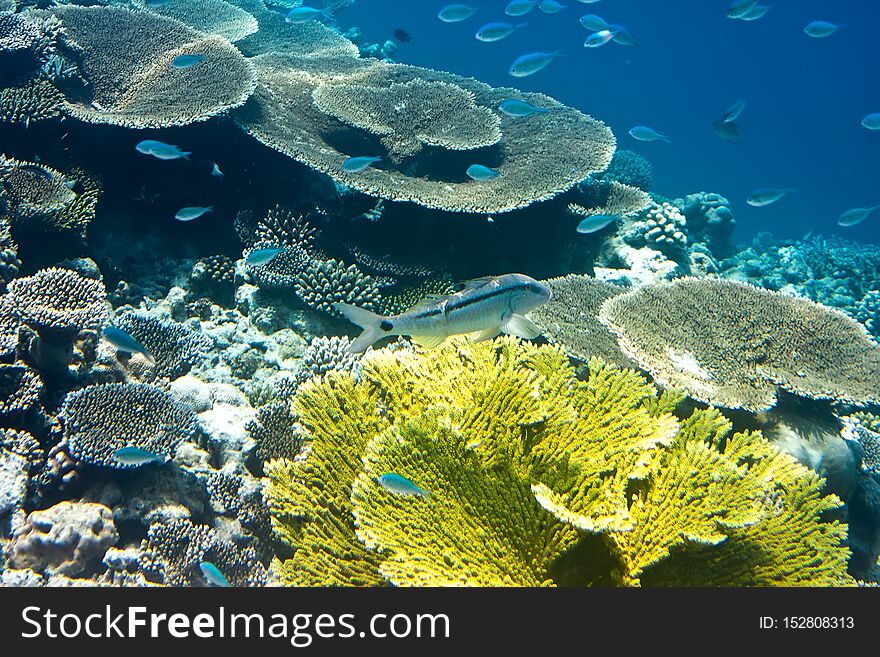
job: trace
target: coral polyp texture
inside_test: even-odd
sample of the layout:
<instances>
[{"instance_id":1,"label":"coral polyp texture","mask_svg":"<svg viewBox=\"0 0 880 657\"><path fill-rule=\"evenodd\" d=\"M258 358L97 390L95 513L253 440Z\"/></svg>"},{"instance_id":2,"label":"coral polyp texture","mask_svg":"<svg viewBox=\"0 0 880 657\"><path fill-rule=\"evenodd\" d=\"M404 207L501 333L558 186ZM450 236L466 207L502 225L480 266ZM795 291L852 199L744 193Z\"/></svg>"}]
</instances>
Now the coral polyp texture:
<instances>
[{"instance_id":1,"label":"coral polyp texture","mask_svg":"<svg viewBox=\"0 0 880 657\"><path fill-rule=\"evenodd\" d=\"M96 331L106 324L109 314L109 309L105 301L106 291L101 281L87 278L72 270L60 268L50 268L39 271L32 276L15 279L8 286L8 296L11 306L22 322L40 333L50 333L74 334L85 330Z\"/></svg>"},{"instance_id":2,"label":"coral polyp texture","mask_svg":"<svg viewBox=\"0 0 880 657\"><path fill-rule=\"evenodd\" d=\"M546 96L503 88L495 89L475 80L428 69L344 56L298 56L274 53L254 58L259 84L252 99L234 114L240 126L263 143L326 174L343 185L386 199L414 202L427 207L456 212L492 213L508 211L556 196L593 173L606 169L617 143L607 126ZM442 107L423 107L413 114L416 125L401 125L395 100L403 92L410 95L455 86L457 97L472 99L450 117L458 134L428 135L439 128L419 127L424 118L442 112ZM399 163L385 162L358 172L347 172L342 165L351 155L383 155L387 150L381 140L395 139L392 155L401 155L401 142L411 152L416 142L437 144ZM487 111L494 110L504 98L513 96L551 110L552 121L543 115L520 119L497 115L498 123L488 119ZM499 174L490 180L473 181L464 173L474 162L492 168ZM449 149L466 144L494 144L466 151ZM479 119L477 127L463 120L467 115ZM321 110L328 105L345 120ZM351 99L352 107L342 107L341 98ZM502 139L495 138L499 128Z\"/></svg>"},{"instance_id":3,"label":"coral polyp texture","mask_svg":"<svg viewBox=\"0 0 880 657\"><path fill-rule=\"evenodd\" d=\"M145 4L148 9L163 16L174 19L205 34L222 36L232 42L245 38L259 30L256 18L246 11L224 0L176 0L173 2L153 5Z\"/></svg>"},{"instance_id":4,"label":"coral polyp texture","mask_svg":"<svg viewBox=\"0 0 880 657\"><path fill-rule=\"evenodd\" d=\"M492 145L501 140L500 119L490 108L476 106L475 94L454 84L416 79L403 83L391 83L387 88L377 88L356 84L320 85L312 94L317 109L354 127L379 136L382 144L394 159L399 160L416 154L425 146L434 146L452 150L469 150Z\"/></svg>"},{"instance_id":5,"label":"coral polyp texture","mask_svg":"<svg viewBox=\"0 0 880 657\"><path fill-rule=\"evenodd\" d=\"M165 320L137 311L129 311L118 314L113 321L113 325L134 337L148 352L154 362L156 374L171 379L177 378L189 372L191 368L205 358L212 345L211 339L203 333L198 333L187 327L176 322Z\"/></svg>"},{"instance_id":6,"label":"coral polyp texture","mask_svg":"<svg viewBox=\"0 0 880 657\"><path fill-rule=\"evenodd\" d=\"M714 410L698 411L681 422L670 413L682 395L658 392L637 373L591 359L587 378L579 379L562 351L552 346L536 347L507 338L474 345L452 340L427 356L407 349L374 351L364 356L361 382L339 372L303 385L293 408L312 436L306 457L296 461L280 459L269 463L267 497L276 532L293 550L293 556L277 565L282 582L289 585L460 585L533 586L611 584L698 585L707 580L719 585L826 585L847 583L846 526L822 516L841 504L835 496L822 494L823 480L754 433L733 433L729 422ZM390 473L406 479L408 488L382 485ZM686 570L697 554L702 561L698 578Z\"/></svg>"},{"instance_id":7,"label":"coral polyp texture","mask_svg":"<svg viewBox=\"0 0 880 657\"><path fill-rule=\"evenodd\" d=\"M731 281L687 278L668 283L646 286L604 301L599 318L616 334L621 349L662 384L684 390L695 399L720 406L758 411L774 407L779 389L807 398L828 399L863 405L880 401L880 349L861 325L840 312L802 298L798 298Z\"/></svg>"},{"instance_id":8,"label":"coral polyp texture","mask_svg":"<svg viewBox=\"0 0 880 657\"><path fill-rule=\"evenodd\" d=\"M64 4L51 10L62 22L69 51L89 83L88 90L68 89L65 112L81 120L94 123L107 123L134 128L178 126L204 120L243 103L253 91L255 82L252 66L233 45L221 36L206 36L173 19L160 16L150 11L139 11L105 6L85 7ZM178 56L187 54L205 55L199 66L177 67L171 65Z\"/></svg>"},{"instance_id":9,"label":"coral polyp texture","mask_svg":"<svg viewBox=\"0 0 880 657\"><path fill-rule=\"evenodd\" d=\"M44 80L34 79L20 86L0 89L0 123L22 124L27 127L33 122L60 117L64 97L52 84Z\"/></svg>"},{"instance_id":10,"label":"coral polyp texture","mask_svg":"<svg viewBox=\"0 0 880 657\"><path fill-rule=\"evenodd\" d=\"M161 388L148 384L104 384L84 388L68 394L59 413L62 429L62 438L67 442L67 451L72 458L86 464L121 469L135 466L115 457L115 451L127 447L135 447L147 450L161 457L173 458L177 447L185 441L194 440L199 430L198 421L192 410L178 402Z\"/></svg>"}]
</instances>

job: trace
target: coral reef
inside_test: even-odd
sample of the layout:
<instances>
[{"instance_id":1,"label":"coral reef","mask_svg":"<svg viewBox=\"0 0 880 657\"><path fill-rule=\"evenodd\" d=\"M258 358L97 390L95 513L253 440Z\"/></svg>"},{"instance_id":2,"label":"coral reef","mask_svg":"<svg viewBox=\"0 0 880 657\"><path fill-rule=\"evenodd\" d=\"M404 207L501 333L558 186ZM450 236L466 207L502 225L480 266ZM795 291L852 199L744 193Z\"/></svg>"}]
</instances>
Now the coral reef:
<instances>
[{"instance_id":1,"label":"coral reef","mask_svg":"<svg viewBox=\"0 0 880 657\"><path fill-rule=\"evenodd\" d=\"M150 11L136 11L115 7L62 5L51 10L62 22L69 52L89 84L87 89L62 89L68 97L64 111L81 120L94 123L107 123L135 128L178 126L204 120L245 102L255 86L253 68L237 49L221 36L205 36L173 19L160 16ZM182 54L203 54L206 58L196 67L177 68L170 65L173 60Z\"/></svg>"},{"instance_id":2,"label":"coral reef","mask_svg":"<svg viewBox=\"0 0 880 657\"><path fill-rule=\"evenodd\" d=\"M224 0L176 0L171 3L145 5L149 10L166 17L174 19L204 34L217 35L234 42L253 34L259 29L256 18L246 11Z\"/></svg>"},{"instance_id":3,"label":"coral reef","mask_svg":"<svg viewBox=\"0 0 880 657\"><path fill-rule=\"evenodd\" d=\"M626 185L636 187L646 192L650 191L653 184L653 167L647 159L633 151L619 148L615 153L607 169L603 172L595 175L594 179L615 181Z\"/></svg>"},{"instance_id":4,"label":"coral reef","mask_svg":"<svg viewBox=\"0 0 880 657\"><path fill-rule=\"evenodd\" d=\"M136 311L122 311L115 316L113 324L133 337L148 351L153 360L152 364L158 376L175 379L187 373L206 356L212 345L211 339L205 334L196 332L181 324Z\"/></svg>"},{"instance_id":5,"label":"coral reef","mask_svg":"<svg viewBox=\"0 0 880 657\"><path fill-rule=\"evenodd\" d=\"M431 208L460 212L492 213L512 210L552 197L607 166L615 149L615 140L605 125L539 94L522 94L510 89L494 89L473 80L431 70L371 60L358 60L343 54L325 57L272 53L254 58L259 83L253 98L234 114L243 129L262 142L331 176L335 181L369 194L393 200L409 200ZM312 96L330 97L335 86L360 87L360 93L378 94L393 87L409 89L416 82L435 88L438 84L458 86L468 96L472 95L477 108L495 108L502 99L513 95L539 106L552 106L554 121L540 121L540 117L513 120L505 116L499 117L503 138L480 159L501 174L491 180L479 182L468 179L464 172L472 162L453 155L458 151L440 150L451 162L429 177L427 169L419 174L419 157L407 158L405 167L372 167L354 174L341 168L347 157L344 143L358 144L361 152L371 133L358 130L319 109ZM381 154L382 146L377 143L375 147Z\"/></svg>"},{"instance_id":6,"label":"coral reef","mask_svg":"<svg viewBox=\"0 0 880 657\"><path fill-rule=\"evenodd\" d=\"M22 85L0 89L0 123L23 124L26 128L33 122L60 117L64 96L48 81L37 79L31 79Z\"/></svg>"},{"instance_id":7,"label":"coral reef","mask_svg":"<svg viewBox=\"0 0 880 657\"><path fill-rule=\"evenodd\" d=\"M340 373L305 385L293 404L312 437L308 455L302 461L277 460L266 466L270 481L267 497L276 531L295 552L277 566L282 582L289 585L468 585L651 584L827 585L846 583L845 524L824 521L821 514L840 505L837 497L821 495L822 479L767 443L759 433L731 434L731 425L716 411L698 411L680 424L669 412L681 397L657 392L636 373L591 360L587 380L578 381L563 352L553 347L533 347L508 338L472 345L454 341L426 356L407 350L378 350L364 357L362 382ZM406 478L423 491L418 495L403 495L384 489L379 480L389 472Z\"/></svg>"},{"instance_id":8,"label":"coral reef","mask_svg":"<svg viewBox=\"0 0 880 657\"><path fill-rule=\"evenodd\" d=\"M804 299L789 296L730 281L686 278L669 283L643 287L604 301L598 317L617 335L621 349L662 384L681 389L696 399L724 407L761 411L774 406L779 388L803 397L844 401L858 404L875 403L880 397L880 347L871 340L863 327L841 313Z\"/></svg>"},{"instance_id":9,"label":"coral reef","mask_svg":"<svg viewBox=\"0 0 880 657\"><path fill-rule=\"evenodd\" d=\"M62 426L62 439L70 456L81 463L119 469L137 467L114 458L115 451L128 446L142 448L162 457L172 458L181 443L195 438L200 428L195 414L160 388L149 384L106 384L87 387L67 395L58 416Z\"/></svg>"}]
</instances>

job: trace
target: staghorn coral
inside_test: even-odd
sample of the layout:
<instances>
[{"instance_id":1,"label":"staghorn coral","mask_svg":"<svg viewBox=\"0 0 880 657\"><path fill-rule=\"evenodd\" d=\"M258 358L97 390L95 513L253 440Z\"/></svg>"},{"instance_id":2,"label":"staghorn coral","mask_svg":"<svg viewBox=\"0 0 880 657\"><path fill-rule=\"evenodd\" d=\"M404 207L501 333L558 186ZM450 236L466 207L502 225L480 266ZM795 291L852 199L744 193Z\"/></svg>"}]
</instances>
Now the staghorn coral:
<instances>
[{"instance_id":1,"label":"staghorn coral","mask_svg":"<svg viewBox=\"0 0 880 657\"><path fill-rule=\"evenodd\" d=\"M224 37L203 35L173 19L162 17L150 11L136 11L115 7L61 5L51 11L63 22L65 38L89 85L87 95L81 90L67 90L66 112L83 121L119 125L135 128L178 126L204 120L245 102L254 89L254 72L249 62ZM176 69L170 63L181 54L203 54L207 58L197 66Z\"/></svg>"},{"instance_id":2,"label":"staghorn coral","mask_svg":"<svg viewBox=\"0 0 880 657\"><path fill-rule=\"evenodd\" d=\"M222 36L232 42L240 40L258 31L258 24L256 18L246 11L224 0L175 0L174 2L162 4L156 6L144 5L149 10L166 17L174 19L196 30L205 34Z\"/></svg>"},{"instance_id":3,"label":"staghorn coral","mask_svg":"<svg viewBox=\"0 0 880 657\"><path fill-rule=\"evenodd\" d=\"M427 356L411 351L377 350L364 357L361 383L339 372L303 385L293 407L312 434L309 453L300 461L279 460L269 463L267 496L276 532L295 552L276 566L286 585L418 585L699 584L679 564L692 562L694 553L707 557L706 579L725 585L823 585L847 583L845 525L822 520L821 514L840 504L836 496L821 497L822 480L754 432L730 435L730 425L716 410L698 411L681 424L669 413L682 397L668 393L660 394L638 374L591 360L587 379L579 381L561 350L502 338L490 343L449 342ZM385 490L377 480L387 472L402 475L427 492L423 495L401 495Z\"/></svg>"},{"instance_id":4,"label":"staghorn coral","mask_svg":"<svg viewBox=\"0 0 880 657\"><path fill-rule=\"evenodd\" d=\"M55 53L61 26L54 17L32 12L24 13L15 13L3 11L0 15L0 57L4 58L4 64L9 64L8 58L13 55L19 55L26 54L38 63L43 62Z\"/></svg>"},{"instance_id":5,"label":"staghorn coral","mask_svg":"<svg viewBox=\"0 0 880 657\"><path fill-rule=\"evenodd\" d=\"M351 342L347 336L334 337L315 337L310 340L309 345L303 358L303 365L308 373L308 377L321 376L330 371L347 371L358 375L360 355L351 353L348 349Z\"/></svg>"},{"instance_id":6,"label":"staghorn coral","mask_svg":"<svg viewBox=\"0 0 880 657\"><path fill-rule=\"evenodd\" d=\"M111 509L101 504L63 501L48 509L31 512L22 528L16 531L9 547L9 563L15 568L30 568L46 574L78 575L100 561L107 549L114 545L119 537L115 526Z\"/></svg>"},{"instance_id":7,"label":"staghorn coral","mask_svg":"<svg viewBox=\"0 0 880 657\"><path fill-rule=\"evenodd\" d=\"M196 291L222 302L231 301L234 295L235 281L235 264L231 258L221 254L201 258L193 267L190 277L191 288Z\"/></svg>"},{"instance_id":8,"label":"staghorn coral","mask_svg":"<svg viewBox=\"0 0 880 657\"><path fill-rule=\"evenodd\" d=\"M599 308L606 299L625 292L627 288L597 280L585 275L571 274L566 276L542 281L549 286L553 294L551 301L531 312L529 316L542 330L544 336L564 350L569 356L584 363L596 355L607 362L633 368L636 364L619 349L614 335L598 319Z\"/></svg>"},{"instance_id":9,"label":"staghorn coral","mask_svg":"<svg viewBox=\"0 0 880 657\"><path fill-rule=\"evenodd\" d=\"M404 83L392 83L384 88L369 87L358 84L335 84L318 86L311 95L319 110L357 128L379 136L392 158L398 161L418 153L425 146L433 146L451 150L470 150L493 145L501 139L499 116L486 107L477 107L474 93L453 84L415 79Z\"/></svg>"},{"instance_id":10,"label":"staghorn coral","mask_svg":"<svg viewBox=\"0 0 880 657\"><path fill-rule=\"evenodd\" d=\"M595 172L605 169L616 146L612 133L603 124L540 94L525 94L506 88L495 89L471 79L426 69L341 55L328 56L270 53L253 58L260 84L248 103L233 113L240 126L259 141L332 177L338 183L381 198L411 201L433 208L456 212L490 213L511 211L557 195ZM342 84L379 89L415 82L452 84L474 95L476 107L493 108L505 97L517 97L552 110L553 121L531 116L524 120L500 117L503 140L480 151L480 161L501 173L491 181L475 182L463 173L477 156L431 147L429 156L407 158L406 167L374 167L352 174L341 168L350 150L357 148L359 155L374 137L323 112L313 103L312 92L324 85L320 94L330 94L333 86Z\"/></svg>"},{"instance_id":11,"label":"staghorn coral","mask_svg":"<svg viewBox=\"0 0 880 657\"><path fill-rule=\"evenodd\" d=\"M0 364L0 421L5 427L10 422L18 422L24 414L39 408L41 394L43 390L43 383L38 372L20 361L14 364Z\"/></svg>"},{"instance_id":12,"label":"staghorn coral","mask_svg":"<svg viewBox=\"0 0 880 657\"><path fill-rule=\"evenodd\" d=\"M880 428L880 418L870 413L856 413L851 416L842 418L843 428L841 435L844 439L857 444L861 453L861 468L874 476L880 475L880 432L876 431Z\"/></svg>"},{"instance_id":13,"label":"staghorn coral","mask_svg":"<svg viewBox=\"0 0 880 657\"><path fill-rule=\"evenodd\" d=\"M669 283L647 286L605 301L598 316L617 336L621 349L662 384L679 388L698 400L726 407L758 411L768 409L775 405L778 388L803 397L835 400L861 404L880 400L880 347L870 339L863 327L841 313L813 302L730 281L686 278Z\"/></svg>"},{"instance_id":14,"label":"staghorn coral","mask_svg":"<svg viewBox=\"0 0 880 657\"><path fill-rule=\"evenodd\" d=\"M198 420L192 410L175 400L171 395L160 388L149 384L112 383L87 387L68 394L65 398L58 416L61 426L62 439L66 441L68 454L77 461L98 466L120 469L134 467L114 459L114 451L127 446L135 446L172 459L177 448L183 441L193 441L199 430Z\"/></svg>"},{"instance_id":15,"label":"staghorn coral","mask_svg":"<svg viewBox=\"0 0 880 657\"><path fill-rule=\"evenodd\" d=\"M45 80L34 78L20 85L0 89L0 123L22 124L28 127L30 123L59 117L64 97L52 84Z\"/></svg>"},{"instance_id":16,"label":"staghorn coral","mask_svg":"<svg viewBox=\"0 0 880 657\"><path fill-rule=\"evenodd\" d=\"M237 228L240 239L247 245L264 244L297 248L309 252L314 250L314 246L319 233L313 222L323 212L316 210L306 213L297 212L289 208L277 204L263 217L253 222L243 221L237 222Z\"/></svg>"},{"instance_id":17,"label":"staghorn coral","mask_svg":"<svg viewBox=\"0 0 880 657\"><path fill-rule=\"evenodd\" d=\"M8 295L0 295L0 358L5 359L13 356L16 348L19 342L19 334L20 320Z\"/></svg>"},{"instance_id":18,"label":"staghorn coral","mask_svg":"<svg viewBox=\"0 0 880 657\"><path fill-rule=\"evenodd\" d=\"M377 281L372 277L364 274L354 265L347 266L334 259L324 260L314 259L308 268L298 272L293 279L292 286L298 297L310 307L332 314L338 315L332 304L342 302L368 309L375 309L380 295Z\"/></svg>"},{"instance_id":19,"label":"staghorn coral","mask_svg":"<svg viewBox=\"0 0 880 657\"><path fill-rule=\"evenodd\" d=\"M99 180L83 169L76 167L67 172L67 178L74 181L73 190L76 194L76 198L59 211L51 220L50 225L53 229L71 231L85 238L87 228L95 216L102 188Z\"/></svg>"},{"instance_id":20,"label":"staghorn coral","mask_svg":"<svg viewBox=\"0 0 880 657\"><path fill-rule=\"evenodd\" d=\"M170 519L150 524L146 539L142 542L139 563L145 577L150 581L162 583L166 586L191 586L195 584L208 585L198 567L201 562L208 561L214 564L224 575L232 586L264 586L268 577L253 548L240 548L220 540L212 528L204 525L196 525L186 519Z\"/></svg>"},{"instance_id":21,"label":"staghorn coral","mask_svg":"<svg viewBox=\"0 0 880 657\"><path fill-rule=\"evenodd\" d=\"M11 235L11 228L6 218L0 215L0 291L5 291L7 282L18 276L22 264L18 257L18 246ZM10 328L13 324L17 327L17 321L13 322L8 321L13 314L6 297L0 297L0 356L4 352L6 341Z\"/></svg>"},{"instance_id":22,"label":"staghorn coral","mask_svg":"<svg viewBox=\"0 0 880 657\"><path fill-rule=\"evenodd\" d=\"M277 400L268 403L258 408L256 418L248 422L245 428L256 443L256 455L264 463L278 458L293 459L299 454L308 435L293 413L288 400Z\"/></svg>"},{"instance_id":23,"label":"staghorn coral","mask_svg":"<svg viewBox=\"0 0 880 657\"><path fill-rule=\"evenodd\" d=\"M202 333L198 333L181 324L136 311L118 313L113 322L116 327L128 333L144 346L154 360L156 374L170 379L174 379L187 373L206 356L212 345L210 337Z\"/></svg>"}]
</instances>

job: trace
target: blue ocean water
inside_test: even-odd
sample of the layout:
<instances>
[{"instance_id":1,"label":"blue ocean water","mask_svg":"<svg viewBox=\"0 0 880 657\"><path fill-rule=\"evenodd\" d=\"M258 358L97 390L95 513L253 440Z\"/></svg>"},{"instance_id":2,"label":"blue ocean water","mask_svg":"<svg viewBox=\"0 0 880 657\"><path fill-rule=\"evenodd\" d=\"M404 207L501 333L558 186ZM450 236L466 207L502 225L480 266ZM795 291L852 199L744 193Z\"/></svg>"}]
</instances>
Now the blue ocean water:
<instances>
[{"instance_id":1,"label":"blue ocean water","mask_svg":"<svg viewBox=\"0 0 880 657\"><path fill-rule=\"evenodd\" d=\"M880 204L880 133L867 130L859 124L864 115L880 111L880 87L877 83L878 44L875 33L880 14L880 4L861 0L774 0L767 16L751 22L728 19L726 0L609 0L588 4L568 0L566 10L548 15L536 9L518 19L504 15L506 0L472 2L481 9L466 21L451 24L440 21L436 14L445 3L435 1L361 0L338 15L340 27L361 27L367 41L383 43L397 27L409 32L413 40L399 45L396 61L469 75L492 85L545 93L607 123L617 136L619 148L632 149L648 158L655 167L655 191L673 197L702 190L720 193L730 200L738 225L734 240L745 241L764 229L784 238L799 238L809 231L875 243L880 242L880 215L853 228L836 227L836 218L846 209ZM614 44L588 50L582 44L589 32L579 24L579 17L590 12L627 27L638 44L633 48ZM512 61L525 52L559 50L565 55L531 77L513 78L506 73ZM744 135L739 143L725 142L714 134L710 126L732 103L746 97L749 103L738 121ZM484 44L473 37L480 26L492 20L529 24L502 41ZM756 208L745 204L750 192L759 187L795 188L800 191L770 206ZM826 20L847 26L827 38L809 38L802 29L813 20ZM672 142L639 143L626 132L641 123L671 137Z\"/></svg>"}]
</instances>

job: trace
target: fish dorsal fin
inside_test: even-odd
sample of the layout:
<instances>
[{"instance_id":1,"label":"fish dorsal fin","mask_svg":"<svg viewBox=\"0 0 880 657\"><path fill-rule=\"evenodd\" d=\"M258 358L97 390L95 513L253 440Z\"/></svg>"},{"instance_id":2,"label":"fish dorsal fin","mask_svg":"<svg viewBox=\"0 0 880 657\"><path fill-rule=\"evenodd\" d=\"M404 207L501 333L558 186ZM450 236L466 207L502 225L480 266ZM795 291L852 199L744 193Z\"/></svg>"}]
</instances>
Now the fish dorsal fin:
<instances>
[{"instance_id":1,"label":"fish dorsal fin","mask_svg":"<svg viewBox=\"0 0 880 657\"><path fill-rule=\"evenodd\" d=\"M449 297L449 295L443 294L428 294L419 300L415 305L408 309L408 311L420 310L435 305Z\"/></svg>"},{"instance_id":2,"label":"fish dorsal fin","mask_svg":"<svg viewBox=\"0 0 880 657\"><path fill-rule=\"evenodd\" d=\"M456 286L459 292L464 291L468 291L480 288L494 281L495 277L491 276L482 277L463 281Z\"/></svg>"},{"instance_id":3,"label":"fish dorsal fin","mask_svg":"<svg viewBox=\"0 0 880 657\"><path fill-rule=\"evenodd\" d=\"M446 338L446 336L427 335L419 336L414 335L409 337L419 345L429 349L433 349L440 345Z\"/></svg>"}]
</instances>

